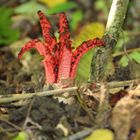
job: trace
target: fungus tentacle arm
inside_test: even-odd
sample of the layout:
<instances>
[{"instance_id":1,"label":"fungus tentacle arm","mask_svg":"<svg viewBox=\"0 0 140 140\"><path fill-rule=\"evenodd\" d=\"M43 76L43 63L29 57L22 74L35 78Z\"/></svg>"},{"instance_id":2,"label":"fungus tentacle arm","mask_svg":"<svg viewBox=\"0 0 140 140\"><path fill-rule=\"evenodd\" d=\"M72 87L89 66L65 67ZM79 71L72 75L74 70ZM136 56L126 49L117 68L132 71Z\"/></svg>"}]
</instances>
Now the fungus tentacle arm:
<instances>
[{"instance_id":1,"label":"fungus tentacle arm","mask_svg":"<svg viewBox=\"0 0 140 140\"><path fill-rule=\"evenodd\" d=\"M19 60L25 52L30 50L30 49L34 48L38 51L40 55L44 56L44 60L42 61L44 65L45 69L45 73L46 77L48 83L54 83L56 81L55 66L54 68L55 64L54 58L51 54L50 51L47 46L47 44L44 44L37 39L33 39L35 40L32 40L26 43L27 44L23 47L22 48L19 53L18 56Z\"/></svg>"},{"instance_id":2,"label":"fungus tentacle arm","mask_svg":"<svg viewBox=\"0 0 140 140\"><path fill-rule=\"evenodd\" d=\"M42 44L40 40L38 39L34 39L32 40L27 42L25 46L23 46L18 54L18 58L20 59L25 52L28 51L33 48L38 49L36 50L40 53L38 54L45 56L46 55L46 51L47 47L46 49L43 45L38 45L41 44Z\"/></svg>"},{"instance_id":3,"label":"fungus tentacle arm","mask_svg":"<svg viewBox=\"0 0 140 140\"><path fill-rule=\"evenodd\" d=\"M75 51L73 53L71 64L71 69L70 76L72 79L75 78L76 73L78 65L79 62L82 56L88 51L96 46L104 46L104 42L101 40L97 38L83 42L81 45L79 45Z\"/></svg>"},{"instance_id":4,"label":"fungus tentacle arm","mask_svg":"<svg viewBox=\"0 0 140 140\"><path fill-rule=\"evenodd\" d=\"M51 60L49 61L46 59L41 62L43 63L45 70L45 78L47 79L47 83L52 84L56 82L56 75L54 71L54 67L52 67Z\"/></svg>"},{"instance_id":5,"label":"fungus tentacle arm","mask_svg":"<svg viewBox=\"0 0 140 140\"><path fill-rule=\"evenodd\" d=\"M61 44L60 49L61 51L61 47L65 47L70 50L71 50L71 43L72 43L70 38L69 25L65 14L64 13L60 13L59 16L59 43Z\"/></svg>"},{"instance_id":6,"label":"fungus tentacle arm","mask_svg":"<svg viewBox=\"0 0 140 140\"><path fill-rule=\"evenodd\" d=\"M48 49L48 45L44 43L44 44L38 39L34 39L32 40L27 42L25 46L23 46L18 54L18 58L20 59L25 52L31 50L29 49L35 48L39 53L41 55L45 57L51 57L53 61L54 58L51 56L50 50Z\"/></svg>"},{"instance_id":7,"label":"fungus tentacle arm","mask_svg":"<svg viewBox=\"0 0 140 140\"><path fill-rule=\"evenodd\" d=\"M61 79L65 79L69 78L70 73L71 61L72 54L71 45L70 35L69 31L69 27L68 22L64 13L60 13L59 16L60 16L59 21L59 42L60 40L59 45L60 45L59 60L59 64L58 79L58 83Z\"/></svg>"},{"instance_id":8,"label":"fungus tentacle arm","mask_svg":"<svg viewBox=\"0 0 140 140\"><path fill-rule=\"evenodd\" d=\"M40 21L40 23L42 31L43 36L45 41L45 43L47 43L51 52L54 53L54 49L55 51L57 47L57 43L55 35L54 37L53 29L51 24L47 18L44 14L43 12L39 11L38 10L38 14Z\"/></svg>"}]
</instances>

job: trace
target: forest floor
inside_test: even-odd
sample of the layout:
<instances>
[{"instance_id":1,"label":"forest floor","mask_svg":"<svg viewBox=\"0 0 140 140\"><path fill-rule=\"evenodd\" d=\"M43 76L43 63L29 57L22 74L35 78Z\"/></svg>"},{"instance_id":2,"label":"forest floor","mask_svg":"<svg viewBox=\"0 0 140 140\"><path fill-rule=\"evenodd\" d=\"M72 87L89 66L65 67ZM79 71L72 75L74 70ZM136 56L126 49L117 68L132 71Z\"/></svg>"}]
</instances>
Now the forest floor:
<instances>
[{"instance_id":1,"label":"forest floor","mask_svg":"<svg viewBox=\"0 0 140 140\"><path fill-rule=\"evenodd\" d=\"M76 91L69 93L67 97L62 93L57 96L50 96L40 97L36 96L30 99L19 100L11 102L0 103L0 140L10 140L14 137L20 132L25 131L29 135L30 139L34 139L53 140L63 139L78 140L88 136L92 132L98 129L104 128L110 131L114 136L118 140L140 140L140 86L139 84L140 80L136 80L112 83L112 85L108 83L103 83L95 88L93 84L84 84L79 87ZM12 95L21 94L21 95L29 93L34 95L34 92L43 91L44 83L44 74L41 64L36 72L33 70L29 72L25 72L22 68L22 65L16 57L12 53L8 46L0 47L0 100L4 97L12 97ZM39 77L38 82L34 77L34 76ZM33 66L29 66L29 69L33 69Z\"/></svg>"}]
</instances>

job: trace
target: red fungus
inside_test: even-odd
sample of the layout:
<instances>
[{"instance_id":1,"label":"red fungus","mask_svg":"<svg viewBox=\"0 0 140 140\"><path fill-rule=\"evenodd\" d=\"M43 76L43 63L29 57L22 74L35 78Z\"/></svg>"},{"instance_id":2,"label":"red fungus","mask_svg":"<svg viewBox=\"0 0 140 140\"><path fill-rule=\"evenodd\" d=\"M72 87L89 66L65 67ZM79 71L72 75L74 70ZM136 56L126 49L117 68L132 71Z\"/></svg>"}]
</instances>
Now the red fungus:
<instances>
[{"instance_id":1,"label":"red fungus","mask_svg":"<svg viewBox=\"0 0 140 140\"><path fill-rule=\"evenodd\" d=\"M45 68L46 82L52 84L61 82L61 79L68 79L66 78L74 79L76 74L77 67L81 57L89 50L95 47L96 46L104 46L104 42L101 40L97 38L83 42L81 45L80 44L74 52L72 52L70 36L68 22L64 13L60 13L59 16L59 42L57 42L52 30L52 27L49 21L44 14L40 11L38 13L42 30L43 38L44 36L44 40L42 43L40 40L36 39L30 41L25 44L25 45L20 51L17 58L21 58L22 54L31 49L31 48L35 48L39 53L40 55L44 56L44 60L42 61L44 65Z\"/></svg>"}]
</instances>

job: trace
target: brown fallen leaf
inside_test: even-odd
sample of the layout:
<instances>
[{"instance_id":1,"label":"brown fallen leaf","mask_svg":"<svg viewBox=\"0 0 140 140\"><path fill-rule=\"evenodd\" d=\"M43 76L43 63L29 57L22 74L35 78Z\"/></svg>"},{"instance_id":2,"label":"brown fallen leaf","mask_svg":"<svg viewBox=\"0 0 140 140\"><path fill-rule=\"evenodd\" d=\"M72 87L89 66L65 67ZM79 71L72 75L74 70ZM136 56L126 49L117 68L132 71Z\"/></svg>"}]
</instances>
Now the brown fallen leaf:
<instances>
[{"instance_id":1,"label":"brown fallen leaf","mask_svg":"<svg viewBox=\"0 0 140 140\"><path fill-rule=\"evenodd\" d=\"M139 128L140 126L139 121L140 120L136 118L140 118L139 115L140 117L140 110L139 112L140 104L140 100L137 98L132 98L135 96L133 96L135 92L136 89L137 91L137 87L134 91L133 89L133 93L132 95L132 90L128 91L128 95L122 98L118 101L116 105L113 109L111 117L111 123L113 130L114 128L116 140L128 140L128 136L131 128L135 126L137 128ZM135 125L136 123L137 125L137 126Z\"/></svg>"}]
</instances>

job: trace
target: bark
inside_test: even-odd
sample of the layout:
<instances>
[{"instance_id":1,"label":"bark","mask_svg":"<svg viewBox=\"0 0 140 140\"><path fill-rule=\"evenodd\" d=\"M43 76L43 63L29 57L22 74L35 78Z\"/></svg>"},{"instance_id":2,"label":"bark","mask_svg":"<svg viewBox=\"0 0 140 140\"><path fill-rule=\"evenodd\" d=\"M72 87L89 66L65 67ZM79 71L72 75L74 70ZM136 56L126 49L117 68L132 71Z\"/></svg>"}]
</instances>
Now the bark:
<instances>
[{"instance_id":1,"label":"bark","mask_svg":"<svg viewBox=\"0 0 140 140\"><path fill-rule=\"evenodd\" d=\"M108 77L108 76L113 74L114 70L114 67L112 61L112 50L115 46L119 37L120 32L122 28L122 27L125 17L126 14L129 1L130 0L113 0L109 15L106 27L106 30L104 35L102 39L105 41L106 45L105 47L101 47L96 49L96 52L94 56L93 57L91 64L91 73L90 80L94 82L105 81Z\"/></svg>"}]
</instances>

